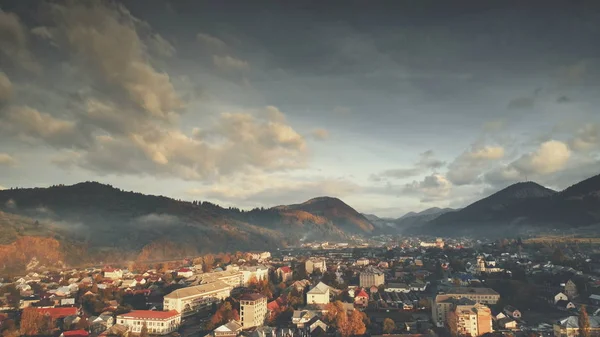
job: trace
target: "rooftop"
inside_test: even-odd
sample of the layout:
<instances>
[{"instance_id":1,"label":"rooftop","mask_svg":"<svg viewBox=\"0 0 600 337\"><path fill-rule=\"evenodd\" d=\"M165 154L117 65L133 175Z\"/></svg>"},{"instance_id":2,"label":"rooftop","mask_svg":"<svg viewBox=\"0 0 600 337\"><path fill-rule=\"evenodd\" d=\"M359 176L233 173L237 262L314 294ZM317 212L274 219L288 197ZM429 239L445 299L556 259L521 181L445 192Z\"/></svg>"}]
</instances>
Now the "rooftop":
<instances>
[{"instance_id":1,"label":"rooftop","mask_svg":"<svg viewBox=\"0 0 600 337\"><path fill-rule=\"evenodd\" d=\"M446 293L446 294L455 295L469 295L473 294L482 295L495 295L500 296L497 292L490 288L486 288L466 287L453 287L455 288L450 288Z\"/></svg>"},{"instance_id":2,"label":"rooftop","mask_svg":"<svg viewBox=\"0 0 600 337\"><path fill-rule=\"evenodd\" d=\"M228 285L222 281L216 281L205 284L189 287L178 289L164 296L164 298L174 299L187 298L187 297L203 295L203 294L221 291L227 289L231 290L231 286Z\"/></svg>"},{"instance_id":3,"label":"rooftop","mask_svg":"<svg viewBox=\"0 0 600 337\"><path fill-rule=\"evenodd\" d=\"M256 301L267 297L259 293L246 293L240 297L240 300L251 301Z\"/></svg>"},{"instance_id":4,"label":"rooftop","mask_svg":"<svg viewBox=\"0 0 600 337\"><path fill-rule=\"evenodd\" d=\"M178 311L174 310L166 311L139 310L138 310L135 310L128 313L123 314L116 316L122 318L145 319L154 319L163 320L172 318L180 315Z\"/></svg>"}]
</instances>

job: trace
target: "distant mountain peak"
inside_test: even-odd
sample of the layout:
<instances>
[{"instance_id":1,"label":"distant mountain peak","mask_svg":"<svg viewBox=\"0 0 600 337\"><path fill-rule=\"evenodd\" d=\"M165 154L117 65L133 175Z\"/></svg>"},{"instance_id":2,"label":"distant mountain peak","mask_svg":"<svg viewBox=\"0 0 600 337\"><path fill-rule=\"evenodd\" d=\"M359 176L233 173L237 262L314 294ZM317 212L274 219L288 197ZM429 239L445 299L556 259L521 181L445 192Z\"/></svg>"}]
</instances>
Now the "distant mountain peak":
<instances>
[{"instance_id":1,"label":"distant mountain peak","mask_svg":"<svg viewBox=\"0 0 600 337\"><path fill-rule=\"evenodd\" d=\"M558 192L531 181L527 181L525 182L519 182L509 186L497 192L488 198L509 198L513 199L536 198L552 196Z\"/></svg>"}]
</instances>

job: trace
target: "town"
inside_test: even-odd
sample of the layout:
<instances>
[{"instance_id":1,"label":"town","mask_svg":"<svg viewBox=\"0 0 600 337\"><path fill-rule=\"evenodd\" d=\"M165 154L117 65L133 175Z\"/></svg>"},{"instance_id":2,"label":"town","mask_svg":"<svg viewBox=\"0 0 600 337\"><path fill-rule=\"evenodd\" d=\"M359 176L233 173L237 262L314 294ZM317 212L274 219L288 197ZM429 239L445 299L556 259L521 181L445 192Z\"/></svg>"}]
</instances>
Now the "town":
<instances>
[{"instance_id":1,"label":"town","mask_svg":"<svg viewBox=\"0 0 600 337\"><path fill-rule=\"evenodd\" d=\"M478 240L469 238L451 239L385 235L346 243L312 242L274 251L212 254L189 259L147 264L109 265L58 270L35 266L24 275L6 275L0 283L0 328L4 337L41 335L67 337L108 336L148 336L153 335L219 337L250 336L262 337L357 336L548 336L563 337L600 335L600 253L594 239L553 240L531 239Z\"/></svg>"}]
</instances>

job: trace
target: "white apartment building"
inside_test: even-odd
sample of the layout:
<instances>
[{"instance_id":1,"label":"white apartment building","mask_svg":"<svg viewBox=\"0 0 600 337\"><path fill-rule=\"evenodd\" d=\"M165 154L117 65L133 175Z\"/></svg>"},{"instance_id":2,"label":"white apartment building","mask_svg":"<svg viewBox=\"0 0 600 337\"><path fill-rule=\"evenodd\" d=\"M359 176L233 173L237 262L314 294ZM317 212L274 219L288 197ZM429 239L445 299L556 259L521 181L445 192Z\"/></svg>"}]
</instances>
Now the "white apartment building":
<instances>
[{"instance_id":1,"label":"white apartment building","mask_svg":"<svg viewBox=\"0 0 600 337\"><path fill-rule=\"evenodd\" d=\"M367 258L361 258L357 260L355 264L358 266L368 266L370 264L370 260Z\"/></svg>"},{"instance_id":2,"label":"white apartment building","mask_svg":"<svg viewBox=\"0 0 600 337\"><path fill-rule=\"evenodd\" d=\"M125 314L117 315L116 322L127 327L132 333L140 333L144 324L145 323L150 334L157 335L164 335L178 330L181 323L181 314L175 310L165 311L135 310Z\"/></svg>"},{"instance_id":3,"label":"white apartment building","mask_svg":"<svg viewBox=\"0 0 600 337\"><path fill-rule=\"evenodd\" d=\"M385 284L385 276L383 272L373 267L369 267L362 272L361 271L359 278L359 282L360 286L364 288L369 287L375 286L377 287L381 285Z\"/></svg>"},{"instance_id":4,"label":"white apartment building","mask_svg":"<svg viewBox=\"0 0 600 337\"><path fill-rule=\"evenodd\" d=\"M243 277L243 281L242 281L245 286L249 286L249 282L254 276L258 281L265 280L269 280L269 268L263 265L258 265L256 266L244 266L240 268L240 272L242 273Z\"/></svg>"},{"instance_id":5,"label":"white apartment building","mask_svg":"<svg viewBox=\"0 0 600 337\"><path fill-rule=\"evenodd\" d=\"M322 282L319 282L318 284L307 292L307 304L326 304L330 303L330 287Z\"/></svg>"},{"instance_id":6,"label":"white apartment building","mask_svg":"<svg viewBox=\"0 0 600 337\"><path fill-rule=\"evenodd\" d=\"M311 274L317 270L323 273L326 271L326 263L325 259L315 258L309 258L305 263L305 269L307 273L307 274Z\"/></svg>"},{"instance_id":7,"label":"white apartment building","mask_svg":"<svg viewBox=\"0 0 600 337\"><path fill-rule=\"evenodd\" d=\"M254 327L263 326L268 313L267 308L267 299L264 295L257 293L251 293L249 294L244 294L240 299L240 318L242 326L245 329Z\"/></svg>"},{"instance_id":8,"label":"white apartment building","mask_svg":"<svg viewBox=\"0 0 600 337\"><path fill-rule=\"evenodd\" d=\"M216 281L211 283L178 289L164 296L164 301L163 306L165 310L176 310L181 313L184 317L196 313L199 309L204 308L214 303L225 299L230 296L232 288L231 286L221 281Z\"/></svg>"},{"instance_id":9,"label":"white apartment building","mask_svg":"<svg viewBox=\"0 0 600 337\"><path fill-rule=\"evenodd\" d=\"M235 270L225 270L227 271L214 272L202 274L197 276L198 281L194 282L200 284L205 284L212 283L218 281L224 282L233 288L240 287L244 286L244 275L241 271Z\"/></svg>"},{"instance_id":10,"label":"white apartment building","mask_svg":"<svg viewBox=\"0 0 600 337\"><path fill-rule=\"evenodd\" d=\"M432 306L432 318L438 327L444 327L446 324L448 314L456 304L464 305L478 303L491 304L496 304L501 296L492 289L488 288L456 287L451 289L446 293L437 295Z\"/></svg>"}]
</instances>

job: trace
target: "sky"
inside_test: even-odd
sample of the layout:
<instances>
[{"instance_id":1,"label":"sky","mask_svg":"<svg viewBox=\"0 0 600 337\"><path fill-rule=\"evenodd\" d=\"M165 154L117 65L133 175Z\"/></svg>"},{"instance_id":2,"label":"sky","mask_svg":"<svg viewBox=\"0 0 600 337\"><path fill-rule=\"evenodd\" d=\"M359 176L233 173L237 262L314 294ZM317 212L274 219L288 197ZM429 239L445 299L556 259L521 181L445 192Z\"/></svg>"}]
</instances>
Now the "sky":
<instances>
[{"instance_id":1,"label":"sky","mask_svg":"<svg viewBox=\"0 0 600 337\"><path fill-rule=\"evenodd\" d=\"M392 218L431 207L461 207L519 181L533 181L558 190L600 173L600 4L594 1L333 1L66 1L0 1L0 188L46 186L94 180L127 190L188 200L204 200L244 209L302 202L317 196L336 196L361 212Z\"/></svg>"}]
</instances>

